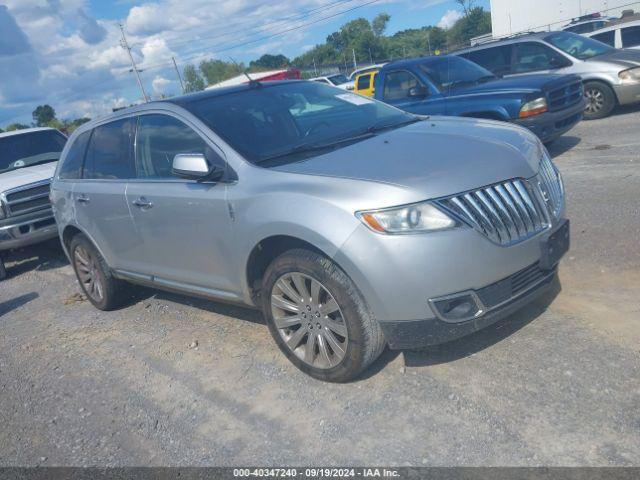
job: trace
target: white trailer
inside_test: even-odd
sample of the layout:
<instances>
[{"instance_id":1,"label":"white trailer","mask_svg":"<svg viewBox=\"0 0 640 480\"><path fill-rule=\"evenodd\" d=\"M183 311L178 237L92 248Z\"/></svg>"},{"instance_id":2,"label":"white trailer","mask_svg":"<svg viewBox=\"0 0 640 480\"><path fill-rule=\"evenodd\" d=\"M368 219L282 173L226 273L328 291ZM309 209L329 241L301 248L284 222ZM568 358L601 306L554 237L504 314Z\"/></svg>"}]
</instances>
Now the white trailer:
<instances>
[{"instance_id":1,"label":"white trailer","mask_svg":"<svg viewBox=\"0 0 640 480\"><path fill-rule=\"evenodd\" d=\"M620 16L623 10L631 9L640 10L640 1L626 0L491 0L492 31L494 39L522 32L548 30L559 30L573 19L581 16L599 12L606 16Z\"/></svg>"}]
</instances>

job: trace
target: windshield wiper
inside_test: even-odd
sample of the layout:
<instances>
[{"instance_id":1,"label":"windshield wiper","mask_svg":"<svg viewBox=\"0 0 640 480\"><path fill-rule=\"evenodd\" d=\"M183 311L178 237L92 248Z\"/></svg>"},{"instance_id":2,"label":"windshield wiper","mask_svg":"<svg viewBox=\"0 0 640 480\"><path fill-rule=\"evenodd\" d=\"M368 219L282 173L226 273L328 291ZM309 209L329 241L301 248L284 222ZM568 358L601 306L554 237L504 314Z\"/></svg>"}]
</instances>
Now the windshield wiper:
<instances>
[{"instance_id":1,"label":"windshield wiper","mask_svg":"<svg viewBox=\"0 0 640 480\"><path fill-rule=\"evenodd\" d=\"M364 133L376 133L388 129L394 128L398 128L424 120L418 117L414 117L400 122L398 122L383 124L375 123L367 128Z\"/></svg>"}]
</instances>

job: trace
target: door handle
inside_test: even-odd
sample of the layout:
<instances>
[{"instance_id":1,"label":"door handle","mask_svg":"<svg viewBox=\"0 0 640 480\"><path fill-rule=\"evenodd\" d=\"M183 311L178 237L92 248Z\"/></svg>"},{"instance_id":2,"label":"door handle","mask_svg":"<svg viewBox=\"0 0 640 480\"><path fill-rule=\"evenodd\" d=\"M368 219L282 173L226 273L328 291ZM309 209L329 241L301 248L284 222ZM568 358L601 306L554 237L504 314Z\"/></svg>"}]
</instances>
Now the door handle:
<instances>
[{"instance_id":1,"label":"door handle","mask_svg":"<svg viewBox=\"0 0 640 480\"><path fill-rule=\"evenodd\" d=\"M86 204L90 203L90 198L87 196L83 194L81 194L81 195L77 197L77 202L81 203Z\"/></svg>"},{"instance_id":2,"label":"door handle","mask_svg":"<svg viewBox=\"0 0 640 480\"><path fill-rule=\"evenodd\" d=\"M145 198L146 197L140 197L135 200L132 203L136 206L142 209L148 209L153 207L153 203Z\"/></svg>"}]
</instances>

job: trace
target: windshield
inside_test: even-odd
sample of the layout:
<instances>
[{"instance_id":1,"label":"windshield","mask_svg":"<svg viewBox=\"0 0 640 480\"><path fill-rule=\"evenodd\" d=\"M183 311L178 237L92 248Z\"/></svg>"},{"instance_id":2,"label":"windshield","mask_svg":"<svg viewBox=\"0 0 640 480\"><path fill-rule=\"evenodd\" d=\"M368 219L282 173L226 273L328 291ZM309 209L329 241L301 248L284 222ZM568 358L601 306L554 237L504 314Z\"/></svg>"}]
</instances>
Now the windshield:
<instances>
[{"instance_id":1,"label":"windshield","mask_svg":"<svg viewBox=\"0 0 640 480\"><path fill-rule=\"evenodd\" d=\"M547 36L545 39L547 42L566 53L578 59L583 60L615 51L615 49L599 41L570 32L560 32Z\"/></svg>"},{"instance_id":2,"label":"windshield","mask_svg":"<svg viewBox=\"0 0 640 480\"><path fill-rule=\"evenodd\" d=\"M328 78L333 85L340 85L348 82L350 80L343 74L339 74L341 75L336 75L329 77Z\"/></svg>"},{"instance_id":3,"label":"windshield","mask_svg":"<svg viewBox=\"0 0 640 480\"><path fill-rule=\"evenodd\" d=\"M37 164L46 163L58 160L66 142L66 138L60 133L54 130L46 130L22 134L17 134L0 138L0 173Z\"/></svg>"},{"instance_id":4,"label":"windshield","mask_svg":"<svg viewBox=\"0 0 640 480\"><path fill-rule=\"evenodd\" d=\"M460 57L454 56L449 56L430 60L421 64L420 67L432 80L440 91L451 87L460 86L464 84L474 84L496 78L494 74L482 67L470 61Z\"/></svg>"},{"instance_id":5,"label":"windshield","mask_svg":"<svg viewBox=\"0 0 640 480\"><path fill-rule=\"evenodd\" d=\"M338 148L349 144L348 140L358 141L365 138L365 134L379 130L398 127L416 119L416 117L371 99L347 92L342 92L324 84L313 82L274 83L246 90L192 101L183 105L252 163L273 166L269 160L278 157L278 164L299 161L301 156L306 157L323 153L318 147L334 145Z\"/></svg>"}]
</instances>

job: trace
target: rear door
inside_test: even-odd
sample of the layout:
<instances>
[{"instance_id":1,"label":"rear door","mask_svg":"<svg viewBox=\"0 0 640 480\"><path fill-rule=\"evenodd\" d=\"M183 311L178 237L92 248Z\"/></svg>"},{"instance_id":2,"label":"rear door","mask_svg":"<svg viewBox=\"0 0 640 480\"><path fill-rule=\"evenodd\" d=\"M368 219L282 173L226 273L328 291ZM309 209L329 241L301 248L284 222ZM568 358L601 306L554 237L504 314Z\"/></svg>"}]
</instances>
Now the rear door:
<instances>
[{"instance_id":1,"label":"rear door","mask_svg":"<svg viewBox=\"0 0 640 480\"><path fill-rule=\"evenodd\" d=\"M127 118L100 125L93 130L87 146L81 180L77 182L73 190L73 196L77 222L91 238L105 258L111 269L127 268L131 260L131 255L137 239L131 235L133 231L133 225L125 194L127 183L134 173L133 143L135 127L134 119Z\"/></svg>"},{"instance_id":2,"label":"rear door","mask_svg":"<svg viewBox=\"0 0 640 480\"><path fill-rule=\"evenodd\" d=\"M634 26L622 27L620 30L622 48L629 48L640 49L640 25L636 25Z\"/></svg>"},{"instance_id":3,"label":"rear door","mask_svg":"<svg viewBox=\"0 0 640 480\"><path fill-rule=\"evenodd\" d=\"M203 183L178 177L172 174L172 160L178 153L193 153L204 154L210 163L226 169L222 152L184 121L168 114L153 114L139 115L136 142L135 178L130 181L126 193L127 202L132 214L136 235L142 241L136 246L133 272L153 278L155 282L167 286L224 296L224 292L233 291L232 274L232 226L226 198L227 185L223 183Z\"/></svg>"},{"instance_id":4,"label":"rear door","mask_svg":"<svg viewBox=\"0 0 640 480\"><path fill-rule=\"evenodd\" d=\"M485 68L498 76L505 76L511 74L512 50L512 44L485 48L473 51L462 56Z\"/></svg>"}]
</instances>

